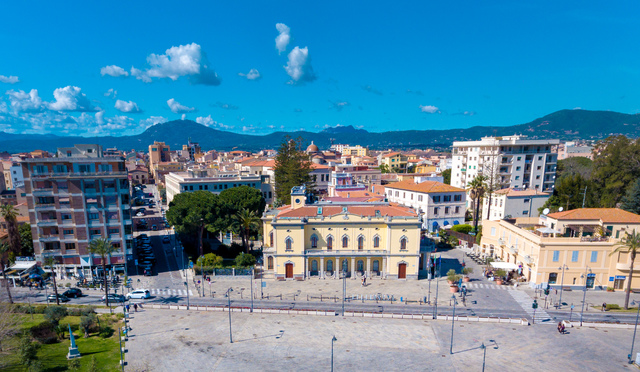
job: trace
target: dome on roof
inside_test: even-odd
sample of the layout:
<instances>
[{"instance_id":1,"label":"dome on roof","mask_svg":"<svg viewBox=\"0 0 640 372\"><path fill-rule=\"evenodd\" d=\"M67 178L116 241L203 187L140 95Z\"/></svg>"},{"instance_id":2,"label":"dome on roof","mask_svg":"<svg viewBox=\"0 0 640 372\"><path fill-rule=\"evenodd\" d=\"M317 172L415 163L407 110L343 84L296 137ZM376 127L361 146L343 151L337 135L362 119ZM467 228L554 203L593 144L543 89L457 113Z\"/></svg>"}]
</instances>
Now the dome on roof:
<instances>
[{"instance_id":1,"label":"dome on roof","mask_svg":"<svg viewBox=\"0 0 640 372\"><path fill-rule=\"evenodd\" d=\"M308 153L312 153L319 152L319 150L318 146L313 143L313 140L310 145L307 147L306 152Z\"/></svg>"}]
</instances>

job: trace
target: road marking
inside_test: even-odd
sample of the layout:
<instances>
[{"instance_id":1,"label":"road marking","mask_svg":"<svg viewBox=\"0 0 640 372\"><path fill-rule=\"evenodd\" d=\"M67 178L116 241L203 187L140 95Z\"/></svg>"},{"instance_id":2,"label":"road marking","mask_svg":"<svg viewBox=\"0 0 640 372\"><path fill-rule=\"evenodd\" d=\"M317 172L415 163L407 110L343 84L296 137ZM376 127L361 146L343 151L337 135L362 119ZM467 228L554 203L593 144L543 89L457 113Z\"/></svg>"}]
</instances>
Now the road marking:
<instances>
[{"instance_id":1,"label":"road marking","mask_svg":"<svg viewBox=\"0 0 640 372\"><path fill-rule=\"evenodd\" d=\"M510 294L514 299L529 316L529 317L534 319L534 323L550 324L554 324L556 322L550 322L551 318L545 310L540 308L536 309L534 318L534 310L532 307L533 301L529 295L522 291L509 291Z\"/></svg>"}]
</instances>

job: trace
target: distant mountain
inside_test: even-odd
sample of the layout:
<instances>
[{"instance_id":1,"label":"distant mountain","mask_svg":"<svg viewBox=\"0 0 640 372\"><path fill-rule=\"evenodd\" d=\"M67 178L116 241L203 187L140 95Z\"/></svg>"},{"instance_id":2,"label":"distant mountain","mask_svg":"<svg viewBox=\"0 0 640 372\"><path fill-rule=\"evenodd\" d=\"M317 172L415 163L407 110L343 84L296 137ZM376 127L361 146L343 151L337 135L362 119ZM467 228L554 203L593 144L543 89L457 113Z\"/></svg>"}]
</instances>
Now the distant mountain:
<instances>
[{"instance_id":1,"label":"distant mountain","mask_svg":"<svg viewBox=\"0 0 640 372\"><path fill-rule=\"evenodd\" d=\"M510 126L478 126L465 129L389 131L381 133L375 133L349 126L328 128L318 133L304 131L290 132L277 132L265 135L248 135L216 130L189 120L178 120L155 125L138 135L117 137L66 137L50 135L37 135L0 133L0 151L17 152L39 149L53 151L58 147L72 146L74 144L98 143L105 147L116 147L122 150L147 150L152 141L162 141L170 145L172 149L182 148L189 138L199 143L203 149L230 150L235 148L244 150L275 149L287 135L295 138L301 137L307 142L312 141L321 148L328 148L332 142L358 144L374 149L398 148L402 149L421 148L449 148L453 141L470 140L479 140L482 136L524 134L533 139L548 139L555 138L563 140L586 139L603 139L610 135L621 134L631 137L640 137L640 116L607 111L561 110L534 120L529 123Z\"/></svg>"}]
</instances>

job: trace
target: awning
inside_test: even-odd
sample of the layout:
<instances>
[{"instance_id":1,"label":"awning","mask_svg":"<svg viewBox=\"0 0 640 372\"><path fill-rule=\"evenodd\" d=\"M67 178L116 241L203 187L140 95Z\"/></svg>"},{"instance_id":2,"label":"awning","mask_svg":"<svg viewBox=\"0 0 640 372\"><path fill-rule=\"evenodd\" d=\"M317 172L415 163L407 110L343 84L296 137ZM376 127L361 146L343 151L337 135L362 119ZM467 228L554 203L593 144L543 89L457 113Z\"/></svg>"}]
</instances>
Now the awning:
<instances>
[{"instance_id":1,"label":"awning","mask_svg":"<svg viewBox=\"0 0 640 372\"><path fill-rule=\"evenodd\" d=\"M539 232L541 233L548 234L561 234L562 232L546 227L542 227L544 228L539 228L535 230Z\"/></svg>"},{"instance_id":2,"label":"awning","mask_svg":"<svg viewBox=\"0 0 640 372\"><path fill-rule=\"evenodd\" d=\"M515 270L519 268L518 265L512 263L506 262L491 262L491 266L497 269Z\"/></svg>"},{"instance_id":3,"label":"awning","mask_svg":"<svg viewBox=\"0 0 640 372\"><path fill-rule=\"evenodd\" d=\"M60 197L59 200L59 202L69 202L70 200L70 198L68 197Z\"/></svg>"}]
</instances>

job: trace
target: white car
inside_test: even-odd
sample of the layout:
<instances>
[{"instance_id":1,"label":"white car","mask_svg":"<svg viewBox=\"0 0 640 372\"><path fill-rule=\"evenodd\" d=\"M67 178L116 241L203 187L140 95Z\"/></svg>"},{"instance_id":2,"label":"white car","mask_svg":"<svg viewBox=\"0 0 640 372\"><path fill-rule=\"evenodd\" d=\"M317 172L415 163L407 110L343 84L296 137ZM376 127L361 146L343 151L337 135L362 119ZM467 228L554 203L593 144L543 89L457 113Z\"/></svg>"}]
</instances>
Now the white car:
<instances>
[{"instance_id":1,"label":"white car","mask_svg":"<svg viewBox=\"0 0 640 372\"><path fill-rule=\"evenodd\" d=\"M146 289L137 289L133 291L127 294L126 293L126 298L129 299L147 299L151 297L150 295L150 291Z\"/></svg>"}]
</instances>

